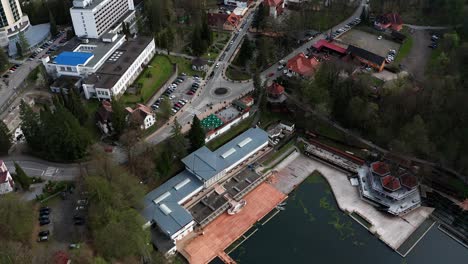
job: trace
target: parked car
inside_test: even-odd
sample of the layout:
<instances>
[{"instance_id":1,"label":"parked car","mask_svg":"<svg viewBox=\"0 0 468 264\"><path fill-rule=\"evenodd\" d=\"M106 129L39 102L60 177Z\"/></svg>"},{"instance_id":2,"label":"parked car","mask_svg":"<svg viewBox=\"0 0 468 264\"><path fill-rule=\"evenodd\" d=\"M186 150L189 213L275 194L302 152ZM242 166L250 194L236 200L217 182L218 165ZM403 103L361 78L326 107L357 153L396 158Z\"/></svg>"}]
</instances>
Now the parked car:
<instances>
[{"instance_id":1,"label":"parked car","mask_svg":"<svg viewBox=\"0 0 468 264\"><path fill-rule=\"evenodd\" d=\"M43 219L45 220L40 220L39 222L40 226L46 225L50 224L50 220L48 219Z\"/></svg>"},{"instance_id":2,"label":"parked car","mask_svg":"<svg viewBox=\"0 0 468 264\"><path fill-rule=\"evenodd\" d=\"M51 233L50 232L49 230L42 230L44 231L40 231L38 234L39 237L47 236Z\"/></svg>"},{"instance_id":3,"label":"parked car","mask_svg":"<svg viewBox=\"0 0 468 264\"><path fill-rule=\"evenodd\" d=\"M37 241L40 242L44 242L48 241L48 236L40 236Z\"/></svg>"},{"instance_id":4,"label":"parked car","mask_svg":"<svg viewBox=\"0 0 468 264\"><path fill-rule=\"evenodd\" d=\"M381 34L380 36L377 37L377 40L381 40L382 38Z\"/></svg>"},{"instance_id":5,"label":"parked car","mask_svg":"<svg viewBox=\"0 0 468 264\"><path fill-rule=\"evenodd\" d=\"M49 215L40 215L38 219L40 221L44 220L48 220L49 219Z\"/></svg>"},{"instance_id":6,"label":"parked car","mask_svg":"<svg viewBox=\"0 0 468 264\"><path fill-rule=\"evenodd\" d=\"M216 63L215 68L219 68L219 63Z\"/></svg>"},{"instance_id":7,"label":"parked car","mask_svg":"<svg viewBox=\"0 0 468 264\"><path fill-rule=\"evenodd\" d=\"M186 93L188 95L192 95L195 93L191 90Z\"/></svg>"},{"instance_id":8,"label":"parked car","mask_svg":"<svg viewBox=\"0 0 468 264\"><path fill-rule=\"evenodd\" d=\"M171 100L175 98L175 95L170 95L169 98Z\"/></svg>"},{"instance_id":9,"label":"parked car","mask_svg":"<svg viewBox=\"0 0 468 264\"><path fill-rule=\"evenodd\" d=\"M71 249L79 249L80 248L80 244L74 243L72 244L70 244L69 247Z\"/></svg>"},{"instance_id":10,"label":"parked car","mask_svg":"<svg viewBox=\"0 0 468 264\"><path fill-rule=\"evenodd\" d=\"M85 221L84 219L78 219L74 220L74 225L84 225Z\"/></svg>"}]
</instances>

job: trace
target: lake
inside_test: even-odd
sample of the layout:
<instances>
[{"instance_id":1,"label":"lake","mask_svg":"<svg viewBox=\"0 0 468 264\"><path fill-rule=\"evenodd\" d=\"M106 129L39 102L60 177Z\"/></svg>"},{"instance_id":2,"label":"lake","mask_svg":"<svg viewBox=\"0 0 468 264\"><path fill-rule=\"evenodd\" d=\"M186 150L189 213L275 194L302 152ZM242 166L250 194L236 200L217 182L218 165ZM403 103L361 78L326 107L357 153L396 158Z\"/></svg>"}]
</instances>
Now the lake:
<instances>
[{"instance_id":1,"label":"lake","mask_svg":"<svg viewBox=\"0 0 468 264\"><path fill-rule=\"evenodd\" d=\"M337 206L334 197L328 184L321 176L311 176L294 191L287 200L286 210L280 212L241 245L228 255L239 263L341 263L379 264L390 263L413 263L436 264L468 263L468 250L464 247L437 229L437 223L404 259L349 216L341 212Z\"/></svg>"}]
</instances>

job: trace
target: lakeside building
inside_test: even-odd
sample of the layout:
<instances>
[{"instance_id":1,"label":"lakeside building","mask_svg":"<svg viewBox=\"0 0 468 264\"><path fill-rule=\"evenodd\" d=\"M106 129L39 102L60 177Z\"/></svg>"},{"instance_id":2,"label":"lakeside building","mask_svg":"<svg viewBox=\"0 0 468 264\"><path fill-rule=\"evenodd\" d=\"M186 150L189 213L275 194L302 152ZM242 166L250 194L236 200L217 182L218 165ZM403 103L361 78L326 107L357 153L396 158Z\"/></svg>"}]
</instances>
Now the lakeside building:
<instances>
[{"instance_id":1,"label":"lakeside building","mask_svg":"<svg viewBox=\"0 0 468 264\"><path fill-rule=\"evenodd\" d=\"M8 169L3 161L4 160L0 160L0 195L12 192L14 189L14 182L12 177L8 170Z\"/></svg>"},{"instance_id":2,"label":"lakeside building","mask_svg":"<svg viewBox=\"0 0 468 264\"><path fill-rule=\"evenodd\" d=\"M259 128L251 128L213 152L206 147L201 148L182 159L185 166L185 170L170 179L157 188L147 194L144 199L144 207L142 214L146 221L145 227L152 226L152 234L157 233L153 237L153 243L163 252L167 254L175 253L176 249L176 243L195 229L196 221L194 217L184 205L188 201L202 191L210 188L221 180L234 169L263 149L267 147L269 142L268 134L263 130Z\"/></svg>"},{"instance_id":3,"label":"lakeside building","mask_svg":"<svg viewBox=\"0 0 468 264\"><path fill-rule=\"evenodd\" d=\"M401 167L392 168L387 162L378 161L370 164L370 166L364 165L358 170L359 189L361 196L364 200L393 215L397 216L405 214L417 208L421 205L421 200L418 181L415 175L411 172Z\"/></svg>"}]
</instances>

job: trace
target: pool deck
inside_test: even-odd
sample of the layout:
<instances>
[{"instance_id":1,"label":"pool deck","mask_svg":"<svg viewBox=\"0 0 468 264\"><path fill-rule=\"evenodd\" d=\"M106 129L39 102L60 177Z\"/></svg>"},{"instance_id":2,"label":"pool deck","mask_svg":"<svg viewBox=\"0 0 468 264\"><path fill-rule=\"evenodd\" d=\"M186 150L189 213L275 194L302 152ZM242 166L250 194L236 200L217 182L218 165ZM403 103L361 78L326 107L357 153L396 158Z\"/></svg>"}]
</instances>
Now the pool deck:
<instances>
[{"instance_id":1,"label":"pool deck","mask_svg":"<svg viewBox=\"0 0 468 264\"><path fill-rule=\"evenodd\" d=\"M192 264L204 264L209 262L218 256L228 263L233 263L224 251L228 247L239 238L257 222L265 216L280 203L286 199L287 195L279 191L270 184L263 182L256 188L246 195L243 199L247 201L247 205L236 215L231 215L224 213L206 226L196 235L191 240L178 242L178 251Z\"/></svg>"},{"instance_id":2,"label":"pool deck","mask_svg":"<svg viewBox=\"0 0 468 264\"><path fill-rule=\"evenodd\" d=\"M322 174L328 182L336 199L339 208L347 214L356 213L366 220L372 225L369 230L392 249L397 250L411 235L430 215L434 209L426 207L420 207L403 216L398 217L392 216L377 210L376 208L361 199L357 188L352 186L349 181L346 173L329 165L300 154L291 156L280 163L273 175L273 185L280 191L286 194L290 192L306 179L312 172L316 170Z\"/></svg>"}]
</instances>

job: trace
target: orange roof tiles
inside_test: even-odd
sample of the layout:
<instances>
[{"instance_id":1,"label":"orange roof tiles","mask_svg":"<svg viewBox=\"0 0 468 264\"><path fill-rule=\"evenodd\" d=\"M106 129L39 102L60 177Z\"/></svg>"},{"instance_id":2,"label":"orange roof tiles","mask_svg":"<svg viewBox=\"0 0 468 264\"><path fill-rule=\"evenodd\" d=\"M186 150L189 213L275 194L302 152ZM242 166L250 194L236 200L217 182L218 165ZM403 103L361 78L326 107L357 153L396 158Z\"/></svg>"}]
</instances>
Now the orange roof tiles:
<instances>
[{"instance_id":1,"label":"orange roof tiles","mask_svg":"<svg viewBox=\"0 0 468 264\"><path fill-rule=\"evenodd\" d=\"M395 191L401 188L400 180L397 178L391 175L388 175L382 178L381 179L382 186L386 189L390 191Z\"/></svg>"},{"instance_id":2,"label":"orange roof tiles","mask_svg":"<svg viewBox=\"0 0 468 264\"><path fill-rule=\"evenodd\" d=\"M315 73L316 69L318 68L319 62L313 58L307 58L304 53L299 53L288 61L287 64L287 68L292 71L304 76L310 76Z\"/></svg>"},{"instance_id":3,"label":"orange roof tiles","mask_svg":"<svg viewBox=\"0 0 468 264\"><path fill-rule=\"evenodd\" d=\"M247 204L238 214L234 215L223 214L207 225L203 230L203 234L187 242L184 248L179 250L191 264L201 264L208 263L217 256L223 254L224 250L247 231L255 223L266 215L278 204L284 200L287 196L276 189L272 186L266 183L262 183L243 198L247 201Z\"/></svg>"},{"instance_id":4,"label":"orange roof tiles","mask_svg":"<svg viewBox=\"0 0 468 264\"><path fill-rule=\"evenodd\" d=\"M379 174L381 176L388 174L390 172L390 168L388 164L383 162L376 162L372 164L372 168L373 172Z\"/></svg>"},{"instance_id":5,"label":"orange roof tiles","mask_svg":"<svg viewBox=\"0 0 468 264\"><path fill-rule=\"evenodd\" d=\"M279 84L274 82L273 84L268 87L267 88L267 93L273 95L280 95L284 93L285 89L284 87Z\"/></svg>"}]
</instances>

